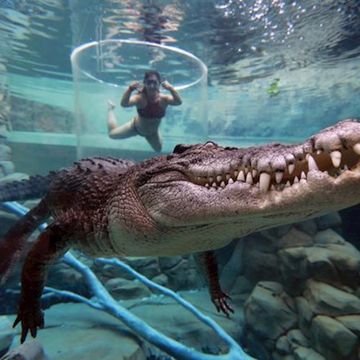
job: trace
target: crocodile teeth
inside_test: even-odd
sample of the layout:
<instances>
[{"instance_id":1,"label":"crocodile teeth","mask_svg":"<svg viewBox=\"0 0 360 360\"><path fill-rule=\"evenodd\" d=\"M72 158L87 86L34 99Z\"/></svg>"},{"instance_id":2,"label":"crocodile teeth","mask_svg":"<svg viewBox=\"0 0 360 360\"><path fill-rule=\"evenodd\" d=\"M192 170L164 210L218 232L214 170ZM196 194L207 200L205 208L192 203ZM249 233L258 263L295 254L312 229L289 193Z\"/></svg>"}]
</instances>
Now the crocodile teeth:
<instances>
[{"instance_id":1,"label":"crocodile teeth","mask_svg":"<svg viewBox=\"0 0 360 360\"><path fill-rule=\"evenodd\" d=\"M288 166L288 173L291 175L293 172L295 168L295 164L290 163Z\"/></svg>"},{"instance_id":2,"label":"crocodile teeth","mask_svg":"<svg viewBox=\"0 0 360 360\"><path fill-rule=\"evenodd\" d=\"M222 176L221 175L217 175L216 180L219 184L222 180Z\"/></svg>"},{"instance_id":3,"label":"crocodile teeth","mask_svg":"<svg viewBox=\"0 0 360 360\"><path fill-rule=\"evenodd\" d=\"M266 173L267 172L262 172L260 175L259 182L259 186L261 191L267 191L269 189L271 177L270 174Z\"/></svg>"},{"instance_id":4,"label":"crocodile teeth","mask_svg":"<svg viewBox=\"0 0 360 360\"><path fill-rule=\"evenodd\" d=\"M253 184L253 180L252 176L250 172L248 172L246 178L246 183L251 184Z\"/></svg>"},{"instance_id":5,"label":"crocodile teeth","mask_svg":"<svg viewBox=\"0 0 360 360\"><path fill-rule=\"evenodd\" d=\"M275 174L275 179L277 184L279 184L280 183L282 179L284 174L283 171L276 171Z\"/></svg>"},{"instance_id":6,"label":"crocodile teeth","mask_svg":"<svg viewBox=\"0 0 360 360\"><path fill-rule=\"evenodd\" d=\"M333 164L336 168L340 166L342 155L340 151L336 150L334 152L333 150L330 154L331 159Z\"/></svg>"},{"instance_id":7,"label":"crocodile teeth","mask_svg":"<svg viewBox=\"0 0 360 360\"><path fill-rule=\"evenodd\" d=\"M237 180L244 182L245 182L245 178L244 171L242 170L240 170L239 174L238 172Z\"/></svg>"},{"instance_id":8,"label":"crocodile teeth","mask_svg":"<svg viewBox=\"0 0 360 360\"><path fill-rule=\"evenodd\" d=\"M354 145L353 148L354 152L359 155L360 155L360 143L358 143Z\"/></svg>"},{"instance_id":9,"label":"crocodile teeth","mask_svg":"<svg viewBox=\"0 0 360 360\"><path fill-rule=\"evenodd\" d=\"M310 154L308 157L308 163L309 171L314 170L319 170L315 160Z\"/></svg>"}]
</instances>

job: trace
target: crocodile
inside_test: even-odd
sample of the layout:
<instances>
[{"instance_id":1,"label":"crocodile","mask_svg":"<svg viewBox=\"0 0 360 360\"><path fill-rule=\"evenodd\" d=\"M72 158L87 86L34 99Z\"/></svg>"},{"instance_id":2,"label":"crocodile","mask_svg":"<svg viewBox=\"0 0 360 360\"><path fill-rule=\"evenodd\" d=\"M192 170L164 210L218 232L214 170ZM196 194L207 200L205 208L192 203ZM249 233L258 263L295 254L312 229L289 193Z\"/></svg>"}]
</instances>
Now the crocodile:
<instances>
[{"instance_id":1,"label":"crocodile","mask_svg":"<svg viewBox=\"0 0 360 360\"><path fill-rule=\"evenodd\" d=\"M117 256L172 256L194 253L203 266L209 286L211 298L218 310L228 315L232 310L227 293L222 290L219 281L215 250L229 244L232 240L257 231L310 218L360 203L360 123L355 119L346 119L321 131L300 144L270 144L245 148L223 147L211 141L201 144L175 146L173 153L152 158L139 163L108 157L96 157L83 159L64 169L51 172L46 176L35 176L23 181L5 184L0 189L0 201L21 200L39 197L40 201L8 231L0 243L0 276L3 284L17 260L24 251L26 240L39 224L51 217L52 221L38 237L26 255L21 276L21 292L15 326L21 322L21 342L25 341L29 331L32 337L36 337L38 329L44 327L44 318L40 302L49 266L72 246L92 256L112 257Z\"/></svg>"}]
</instances>

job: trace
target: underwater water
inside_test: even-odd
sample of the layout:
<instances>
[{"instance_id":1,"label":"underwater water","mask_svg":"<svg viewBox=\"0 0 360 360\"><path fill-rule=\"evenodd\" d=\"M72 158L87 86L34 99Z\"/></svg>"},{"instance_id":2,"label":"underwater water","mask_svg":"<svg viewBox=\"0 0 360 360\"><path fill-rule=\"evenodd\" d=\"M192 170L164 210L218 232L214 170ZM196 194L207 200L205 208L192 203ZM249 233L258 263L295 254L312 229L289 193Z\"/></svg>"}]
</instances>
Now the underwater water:
<instances>
[{"instance_id":1,"label":"underwater water","mask_svg":"<svg viewBox=\"0 0 360 360\"><path fill-rule=\"evenodd\" d=\"M177 146L175 157L167 157L168 169L157 172L151 166L140 175L150 186L136 193L152 218L174 230L169 239L185 239L184 245L147 248L148 244L128 245L130 256L120 256L122 261L155 283L180 294L204 314L216 321L215 325L163 294L167 289L154 288L120 264L95 259L77 250L50 267L42 302L45 310L45 328L38 330L36 341L20 344L21 326L12 328L22 297L19 283L25 255L39 235L40 228L30 236L9 279L0 286L0 360L15 358L16 351L27 355L26 359L125 359L129 360L208 359L297 359L360 360L360 249L358 220L359 187L355 185L360 138L359 130L351 125L324 133L310 155L334 182L317 185L301 203L301 190L310 169L309 154L292 148L286 154L273 145L248 154L259 154L268 162L231 162L228 154L222 158L212 146L193 150ZM360 5L358 1L270 0L0 0L0 199L16 200L21 187L7 187L7 183L69 166L75 161L88 156L109 156L136 162L171 153L177 144L194 144L210 141L229 147L260 146L269 143L297 144L344 119L360 119L359 82L360 54ZM143 83L144 71L157 70L163 79L172 84L182 100L181 105L170 103L159 126L162 142L161 152L154 151L159 140L154 131L134 120L136 108L120 106L120 99L132 81ZM36 198L4 203L0 211L0 272L11 251L1 245L7 239L17 246L15 240L30 232L16 221L35 205L48 183L35 177L28 190ZM174 175L177 170L214 194L229 185L229 179L246 184L248 190L239 198L240 208L235 213L245 210L246 218L227 223L232 194L213 199L199 191L174 195L176 188L157 197L148 195L156 185L165 189L172 180L182 182ZM114 165L100 162L79 164L80 180L69 180L69 186L84 186L86 196L101 196L107 177L100 171L98 188L96 181L87 188L87 173ZM212 303L208 288L215 270L211 258L192 256L203 249L216 251L220 284L231 300L222 294ZM113 102L117 125L127 125L130 136L119 139L109 138L109 99ZM130 192L121 201L129 212L124 218L133 223L132 232L138 231L134 200ZM202 240L209 246L197 246L197 230L205 227L209 238ZM265 186L274 195L270 202L255 192ZM73 232L83 220L80 211L70 211L76 221L70 227ZM85 199L79 206L101 208L108 198L96 205ZM152 328L181 343L185 348L153 333ZM74 196L60 192L59 207L68 201ZM270 163L272 167L269 185L259 174L269 172ZM200 164L191 176L182 167ZM160 87L161 94L174 97L172 90ZM132 163L115 164L116 168L132 169ZM285 200L284 209L275 214L276 208L291 191ZM225 233L242 239L224 241ZM151 329L133 319L131 313L148 324ZM187 228L187 236L180 235L180 228ZM203 265L212 271L209 279ZM230 305L236 311L227 317ZM5 235L13 225L13 234ZM223 308L219 313L213 303Z\"/></svg>"}]
</instances>

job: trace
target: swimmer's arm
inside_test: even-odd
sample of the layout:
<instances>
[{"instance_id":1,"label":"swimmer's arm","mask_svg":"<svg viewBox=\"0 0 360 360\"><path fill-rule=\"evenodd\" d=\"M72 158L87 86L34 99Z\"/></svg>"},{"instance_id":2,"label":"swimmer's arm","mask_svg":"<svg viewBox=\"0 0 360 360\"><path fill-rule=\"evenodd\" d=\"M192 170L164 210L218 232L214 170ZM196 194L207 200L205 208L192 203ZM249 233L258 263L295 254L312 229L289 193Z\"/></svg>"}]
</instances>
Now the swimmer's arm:
<instances>
[{"instance_id":1,"label":"swimmer's arm","mask_svg":"<svg viewBox=\"0 0 360 360\"><path fill-rule=\"evenodd\" d=\"M141 96L138 94L131 96L131 94L134 90L138 88L137 83L134 83L130 85L124 93L121 99L120 103L122 107L129 107L137 105L140 101L141 100Z\"/></svg>"},{"instance_id":2,"label":"swimmer's arm","mask_svg":"<svg viewBox=\"0 0 360 360\"><path fill-rule=\"evenodd\" d=\"M165 95L165 99L167 104L170 105L180 105L182 104L182 100L179 94L175 89L169 82L166 81L162 83L162 85L165 89L169 91L171 95Z\"/></svg>"}]
</instances>

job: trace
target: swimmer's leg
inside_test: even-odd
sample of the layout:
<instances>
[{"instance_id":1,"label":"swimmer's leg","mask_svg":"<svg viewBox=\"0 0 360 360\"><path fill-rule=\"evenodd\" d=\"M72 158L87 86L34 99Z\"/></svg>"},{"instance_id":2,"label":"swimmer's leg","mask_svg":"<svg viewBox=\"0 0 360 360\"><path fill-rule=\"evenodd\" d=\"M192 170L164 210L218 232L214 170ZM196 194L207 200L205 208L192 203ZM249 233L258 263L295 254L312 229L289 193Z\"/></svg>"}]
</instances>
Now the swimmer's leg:
<instances>
[{"instance_id":1,"label":"swimmer's leg","mask_svg":"<svg viewBox=\"0 0 360 360\"><path fill-rule=\"evenodd\" d=\"M151 135L145 136L146 139L151 146L156 152L160 152L162 149L162 139L159 133L160 132L156 132L156 133Z\"/></svg>"},{"instance_id":2,"label":"swimmer's leg","mask_svg":"<svg viewBox=\"0 0 360 360\"><path fill-rule=\"evenodd\" d=\"M109 99L107 104L108 106L108 114L107 121L108 129L109 133L118 126L117 123L116 116L114 111L115 107L114 103L111 101Z\"/></svg>"},{"instance_id":3,"label":"swimmer's leg","mask_svg":"<svg viewBox=\"0 0 360 360\"><path fill-rule=\"evenodd\" d=\"M138 134L134 126L134 120L131 121L123 125L119 126L117 124L116 116L114 111L115 105L110 101L108 101L108 117L107 121L108 127L108 134L110 138L115 139L121 139L130 137L138 135Z\"/></svg>"}]
</instances>

